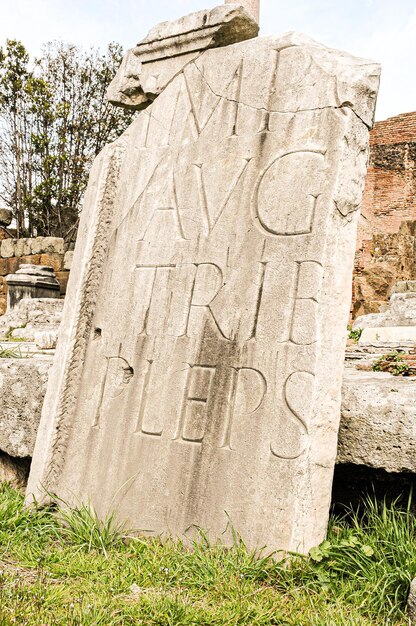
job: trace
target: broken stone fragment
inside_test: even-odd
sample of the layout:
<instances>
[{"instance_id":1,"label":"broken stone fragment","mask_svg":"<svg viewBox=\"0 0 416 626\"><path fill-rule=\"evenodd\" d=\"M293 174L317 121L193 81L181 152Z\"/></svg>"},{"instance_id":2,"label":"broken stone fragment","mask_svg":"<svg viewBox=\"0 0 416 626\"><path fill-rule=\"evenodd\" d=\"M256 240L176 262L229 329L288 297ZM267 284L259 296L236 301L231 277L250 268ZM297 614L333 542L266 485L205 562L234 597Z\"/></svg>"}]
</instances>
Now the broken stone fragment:
<instances>
[{"instance_id":1,"label":"broken stone fragment","mask_svg":"<svg viewBox=\"0 0 416 626\"><path fill-rule=\"evenodd\" d=\"M230 4L214 8L210 11L202 11L194 13L172 22L163 22L151 29L146 38L139 42L136 47L127 51L116 75L108 89L107 98L114 105L139 110L147 107L185 66L209 48L221 47L256 37L259 29L257 22L239 4Z\"/></svg>"},{"instance_id":2,"label":"broken stone fragment","mask_svg":"<svg viewBox=\"0 0 416 626\"><path fill-rule=\"evenodd\" d=\"M2 400L0 416L0 451L14 458L26 458L32 455L44 397L49 371L53 358L49 356L34 356L27 358L0 358L0 391Z\"/></svg>"},{"instance_id":3,"label":"broken stone fragment","mask_svg":"<svg viewBox=\"0 0 416 626\"><path fill-rule=\"evenodd\" d=\"M8 226L11 224L13 215L11 210L4 208L0 208L0 225L3 226Z\"/></svg>"},{"instance_id":4,"label":"broken stone fragment","mask_svg":"<svg viewBox=\"0 0 416 626\"><path fill-rule=\"evenodd\" d=\"M13 310L0 317L0 335L11 334L13 338L29 341L36 341L35 334L41 332L52 332L57 333L61 322L64 300L55 298L23 298Z\"/></svg>"},{"instance_id":5,"label":"broken stone fragment","mask_svg":"<svg viewBox=\"0 0 416 626\"><path fill-rule=\"evenodd\" d=\"M240 0L239 4L244 7L245 10L255 19L257 23L259 23L260 5L260 0ZM225 4L235 4L235 0L225 0Z\"/></svg>"}]
</instances>

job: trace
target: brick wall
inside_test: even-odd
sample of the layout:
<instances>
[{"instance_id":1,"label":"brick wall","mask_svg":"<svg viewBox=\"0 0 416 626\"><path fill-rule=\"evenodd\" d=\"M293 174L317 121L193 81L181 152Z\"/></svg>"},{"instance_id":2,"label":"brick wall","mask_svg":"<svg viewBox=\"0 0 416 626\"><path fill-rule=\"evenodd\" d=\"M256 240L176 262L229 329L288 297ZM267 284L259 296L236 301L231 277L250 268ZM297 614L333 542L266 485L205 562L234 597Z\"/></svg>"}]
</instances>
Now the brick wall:
<instances>
[{"instance_id":1,"label":"brick wall","mask_svg":"<svg viewBox=\"0 0 416 626\"><path fill-rule=\"evenodd\" d=\"M59 238L49 237L42 237L27 239L16 239L8 238L0 239L0 316L6 312L7 292L7 286L5 278L8 274L13 274L23 264L27 264L44 265L53 267L61 287L61 296L65 295L69 274L68 252L65 256L64 244L64 240Z\"/></svg>"},{"instance_id":2,"label":"brick wall","mask_svg":"<svg viewBox=\"0 0 416 626\"><path fill-rule=\"evenodd\" d=\"M376 123L370 134L370 153L369 166L363 198L362 211L358 232L353 295L353 315L377 311L380 303L387 300L391 284L400 279L416 278L405 274L414 271L414 264L399 255L398 250L409 250L409 242L405 243L403 238L409 236L399 232L402 222L416 221L416 111L396 116ZM398 235L390 239L386 238L380 242L384 235ZM394 256L394 263L390 262Z\"/></svg>"}]
</instances>

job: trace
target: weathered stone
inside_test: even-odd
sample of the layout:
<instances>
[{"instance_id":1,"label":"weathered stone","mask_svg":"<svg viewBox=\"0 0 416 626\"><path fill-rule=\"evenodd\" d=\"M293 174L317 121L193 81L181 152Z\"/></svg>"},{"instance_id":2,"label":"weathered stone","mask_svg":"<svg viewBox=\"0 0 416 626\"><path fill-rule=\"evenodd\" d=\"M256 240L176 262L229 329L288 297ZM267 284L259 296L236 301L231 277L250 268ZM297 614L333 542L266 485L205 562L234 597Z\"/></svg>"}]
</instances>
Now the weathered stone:
<instances>
[{"instance_id":1,"label":"weathered stone","mask_svg":"<svg viewBox=\"0 0 416 626\"><path fill-rule=\"evenodd\" d=\"M48 374L52 361L52 357L42 356L44 357L20 358L0 358L0 394L1 400L0 423L0 451L4 452L13 457L32 457L43 399L46 389ZM16 349L16 344L10 346Z\"/></svg>"},{"instance_id":2,"label":"weathered stone","mask_svg":"<svg viewBox=\"0 0 416 626\"><path fill-rule=\"evenodd\" d=\"M20 301L25 298L60 298L60 286L57 280L52 267L27 264L22 264L15 274L8 275L6 278L8 288L7 301L7 307L9 311L13 310Z\"/></svg>"},{"instance_id":3,"label":"weathered stone","mask_svg":"<svg viewBox=\"0 0 416 626\"><path fill-rule=\"evenodd\" d=\"M62 238L52 237L38 237L30 240L31 244L31 254L41 254L56 253L62 255L64 254L64 241Z\"/></svg>"},{"instance_id":4,"label":"weathered stone","mask_svg":"<svg viewBox=\"0 0 416 626\"><path fill-rule=\"evenodd\" d=\"M375 327L379 326L380 321L383 319L382 315L379 313L370 313L370 314L359 316L354 322L351 329L355 330L368 328Z\"/></svg>"},{"instance_id":5,"label":"weathered stone","mask_svg":"<svg viewBox=\"0 0 416 626\"><path fill-rule=\"evenodd\" d=\"M0 317L0 334L5 335L12 332L13 337L30 341L35 341L35 332L58 332L60 323L62 318L63 300L49 298L43 299L27 298L20 301L14 309L5 315Z\"/></svg>"},{"instance_id":6,"label":"weathered stone","mask_svg":"<svg viewBox=\"0 0 416 626\"><path fill-rule=\"evenodd\" d=\"M23 239L19 239L15 240L14 255L18 257L28 256L31 255L31 242L34 240L30 239L22 238Z\"/></svg>"},{"instance_id":7,"label":"weathered stone","mask_svg":"<svg viewBox=\"0 0 416 626\"><path fill-rule=\"evenodd\" d=\"M363 331L358 342L360 346L372 346L376 348L384 347L387 349L394 349L404 347L411 347L416 346L416 326L395 326L391 327L382 326L378 327L366 327Z\"/></svg>"},{"instance_id":8,"label":"weathered stone","mask_svg":"<svg viewBox=\"0 0 416 626\"><path fill-rule=\"evenodd\" d=\"M63 266L63 258L62 254L54 253L45 253L40 256L40 264L47 266L52 267L55 273L61 271Z\"/></svg>"},{"instance_id":9,"label":"weathered stone","mask_svg":"<svg viewBox=\"0 0 416 626\"><path fill-rule=\"evenodd\" d=\"M120 67L108 90L107 97L112 104L139 110L147 107L190 62L195 61L206 49L225 46L255 37L258 33L258 24L238 3L228 6L222 5L211 10L193 13L174 22L163 22L152 29L144 40L138 43L136 47L127 51Z\"/></svg>"},{"instance_id":10,"label":"weathered stone","mask_svg":"<svg viewBox=\"0 0 416 626\"><path fill-rule=\"evenodd\" d=\"M64 270L66 270L70 271L72 265L74 252L72 251L68 251L65 253L64 260Z\"/></svg>"},{"instance_id":11,"label":"weathered stone","mask_svg":"<svg viewBox=\"0 0 416 626\"><path fill-rule=\"evenodd\" d=\"M0 256L3 258L10 258L14 256L15 256L15 244L16 240L12 239L5 239L1 241L0 252Z\"/></svg>"},{"instance_id":12,"label":"weathered stone","mask_svg":"<svg viewBox=\"0 0 416 626\"><path fill-rule=\"evenodd\" d=\"M326 48L301 35L287 34L280 38L258 39L206 52L177 75L149 109L138 116L121 138L103 151L94 164L82 214L61 332L46 398L27 492L44 501L43 487L70 502L91 499L101 516L111 507L138 529L180 535L194 525L206 528L213 539L223 536L228 517L249 545L305 551L322 540L326 532L337 437L346 326L348 320L356 225L366 168L368 129L372 122L379 66Z\"/></svg>"},{"instance_id":13,"label":"weathered stone","mask_svg":"<svg viewBox=\"0 0 416 626\"><path fill-rule=\"evenodd\" d=\"M0 208L0 225L5 226L9 226L11 223L13 218L13 214L11 210L4 208Z\"/></svg>"},{"instance_id":14,"label":"weathered stone","mask_svg":"<svg viewBox=\"0 0 416 626\"><path fill-rule=\"evenodd\" d=\"M408 610L409 622L410 626L416 626L416 577L411 583L409 593L407 605L408 606Z\"/></svg>"},{"instance_id":15,"label":"weathered stone","mask_svg":"<svg viewBox=\"0 0 416 626\"><path fill-rule=\"evenodd\" d=\"M225 4L238 4L242 6L247 12L250 15L254 18L257 23L259 23L259 10L260 0L241 0L237 3L235 3L235 0L225 0Z\"/></svg>"},{"instance_id":16,"label":"weathered stone","mask_svg":"<svg viewBox=\"0 0 416 626\"><path fill-rule=\"evenodd\" d=\"M398 281L394 286L392 290L392 293L397 293L416 292L416 280L408 280L404 281Z\"/></svg>"},{"instance_id":17,"label":"weathered stone","mask_svg":"<svg viewBox=\"0 0 416 626\"><path fill-rule=\"evenodd\" d=\"M9 274L15 273L19 267L20 263L19 259L15 257L10 258L0 258L0 276L6 276Z\"/></svg>"},{"instance_id":18,"label":"weathered stone","mask_svg":"<svg viewBox=\"0 0 416 626\"><path fill-rule=\"evenodd\" d=\"M353 329L362 328L364 330L359 340L359 344L363 346L372 346L376 347L383 346L404 346L416 344L416 292L409 290L416 281L403 281L396 285L397 288L391 296L388 305L384 308L383 312L361 316L357 318L353 325Z\"/></svg>"},{"instance_id":19,"label":"weathered stone","mask_svg":"<svg viewBox=\"0 0 416 626\"><path fill-rule=\"evenodd\" d=\"M342 416L338 441L338 463L350 463L383 469L389 472L416 471L416 380L397 377L387 373L358 371L349 368L345 370L342 389Z\"/></svg>"},{"instance_id":20,"label":"weathered stone","mask_svg":"<svg viewBox=\"0 0 416 626\"><path fill-rule=\"evenodd\" d=\"M50 350L56 348L58 336L58 330L51 330L47 331L43 330L34 332L34 340L37 346L42 350Z\"/></svg>"},{"instance_id":21,"label":"weathered stone","mask_svg":"<svg viewBox=\"0 0 416 626\"><path fill-rule=\"evenodd\" d=\"M27 478L29 474L30 463L29 459L13 458L6 454L0 451L0 483L10 483L14 488L19 489L25 488L27 483Z\"/></svg>"}]
</instances>

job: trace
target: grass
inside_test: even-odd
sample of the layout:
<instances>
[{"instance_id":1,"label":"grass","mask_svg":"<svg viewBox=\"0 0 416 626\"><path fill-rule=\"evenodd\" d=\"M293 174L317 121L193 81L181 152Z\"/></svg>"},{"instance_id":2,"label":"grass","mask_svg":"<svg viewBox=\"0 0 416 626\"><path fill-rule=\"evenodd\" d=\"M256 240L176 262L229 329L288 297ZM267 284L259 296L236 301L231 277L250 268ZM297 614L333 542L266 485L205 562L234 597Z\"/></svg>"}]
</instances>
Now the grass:
<instances>
[{"instance_id":1,"label":"grass","mask_svg":"<svg viewBox=\"0 0 416 626\"><path fill-rule=\"evenodd\" d=\"M368 500L362 512L331 520L328 539L308 557L293 556L290 566L274 560L271 556L251 553L236 535L233 549L210 544L203 532L190 548L179 542L129 537L111 516L99 522L93 509L86 505L74 510L56 508L26 510L22 508L23 495L4 484L0 490L0 626L19 625L54 626L121 626L154 625L162 626L219 625L341 626L406 625L405 606L410 581L416 574L416 524L410 505L403 510L397 504L387 505Z\"/></svg>"},{"instance_id":2,"label":"grass","mask_svg":"<svg viewBox=\"0 0 416 626\"><path fill-rule=\"evenodd\" d=\"M363 330L362 328L358 328L355 330L354 330L350 327L348 327L349 332L348 335L348 339L350 339L354 341L357 344L362 334Z\"/></svg>"},{"instance_id":3,"label":"grass","mask_svg":"<svg viewBox=\"0 0 416 626\"><path fill-rule=\"evenodd\" d=\"M24 358L24 356L21 351L20 346L18 346L11 348L2 348L0 345L0 358Z\"/></svg>"}]
</instances>

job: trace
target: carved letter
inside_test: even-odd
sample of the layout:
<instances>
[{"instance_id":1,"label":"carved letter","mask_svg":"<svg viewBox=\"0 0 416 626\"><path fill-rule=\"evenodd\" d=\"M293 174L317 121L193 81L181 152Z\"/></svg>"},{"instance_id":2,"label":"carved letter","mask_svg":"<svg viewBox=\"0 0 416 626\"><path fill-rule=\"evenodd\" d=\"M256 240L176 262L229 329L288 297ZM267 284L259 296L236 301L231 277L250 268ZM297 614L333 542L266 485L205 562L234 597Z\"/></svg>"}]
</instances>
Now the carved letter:
<instances>
[{"instance_id":1,"label":"carved letter","mask_svg":"<svg viewBox=\"0 0 416 626\"><path fill-rule=\"evenodd\" d=\"M318 299L322 282L323 268L320 262L314 261L303 261L298 263L296 294L292 315L290 334L290 340L297 345L311 345L317 341L317 327Z\"/></svg>"},{"instance_id":2,"label":"carved letter","mask_svg":"<svg viewBox=\"0 0 416 626\"><path fill-rule=\"evenodd\" d=\"M311 234L318 200L320 195L323 175L323 160L325 152L318 150L299 150L286 153L275 159L262 173L257 184L253 200L254 218L264 232L274 235L284 235L289 236ZM294 171L298 173L298 180L293 180Z\"/></svg>"},{"instance_id":3,"label":"carved letter","mask_svg":"<svg viewBox=\"0 0 416 626\"><path fill-rule=\"evenodd\" d=\"M133 370L129 364L124 358L118 356L116 357L106 357L106 366L100 390L98 406L95 415L94 421L92 427L99 429L101 417L113 399L119 397L125 390L134 374Z\"/></svg>"},{"instance_id":4,"label":"carved letter","mask_svg":"<svg viewBox=\"0 0 416 626\"><path fill-rule=\"evenodd\" d=\"M215 202L209 202L207 190L208 187L205 182L204 173L204 164L195 164L195 168L198 185L201 204L203 208L203 212L206 234L209 235L217 224L229 202L232 195L235 190L251 159L244 159L234 179L227 187L227 192L225 196L221 201L217 197ZM212 204L219 207L216 213L212 210ZM217 189L214 193L218 193Z\"/></svg>"},{"instance_id":5,"label":"carved letter","mask_svg":"<svg viewBox=\"0 0 416 626\"><path fill-rule=\"evenodd\" d=\"M153 436L162 436L163 428L159 427L155 429L146 424L145 413L153 365L153 360L146 360L146 364L147 366L142 375L143 379L137 423L134 434L140 433Z\"/></svg>"},{"instance_id":6,"label":"carved letter","mask_svg":"<svg viewBox=\"0 0 416 626\"><path fill-rule=\"evenodd\" d=\"M189 442L198 443L202 442L205 432L206 422L208 415L208 405L216 367L211 366L193 365L189 365L189 369L186 382L184 398L181 410L178 428L174 438Z\"/></svg>"},{"instance_id":7,"label":"carved letter","mask_svg":"<svg viewBox=\"0 0 416 626\"><path fill-rule=\"evenodd\" d=\"M217 265L210 263L195 264L197 269L192 290L192 297L190 302L189 313L187 321L185 335L188 335L188 329L192 334L192 328L196 323L198 326L196 333L200 331L202 322L208 317L212 320L220 335L225 339L229 340L220 325L212 310L211 304L219 292L223 285L223 275L222 271ZM202 313L203 319L197 314Z\"/></svg>"},{"instance_id":8,"label":"carved letter","mask_svg":"<svg viewBox=\"0 0 416 626\"><path fill-rule=\"evenodd\" d=\"M137 303L134 311L139 314L142 326L138 334L150 335L162 333L169 317L169 288L167 288L170 278L171 271L177 267L174 265L137 265L135 268L141 272L140 276L145 276L144 280L140 281L140 293L136 295Z\"/></svg>"},{"instance_id":9,"label":"carved letter","mask_svg":"<svg viewBox=\"0 0 416 626\"><path fill-rule=\"evenodd\" d=\"M286 413L290 418L281 423L281 427L279 431L279 439L278 443L271 443L270 448L272 455L281 459L292 460L298 458L305 451L308 441L308 424L310 417L312 403L314 380L314 375L309 372L299 371L291 374L286 380L284 387L284 402L286 406Z\"/></svg>"},{"instance_id":10,"label":"carved letter","mask_svg":"<svg viewBox=\"0 0 416 626\"><path fill-rule=\"evenodd\" d=\"M259 409L263 402L267 391L267 382L262 372L256 369L245 367L240 368L233 368L233 375L231 379L231 389L229 399L226 424L224 436L221 448L225 448L233 450L232 439L233 427L235 414L253 414Z\"/></svg>"}]
</instances>

